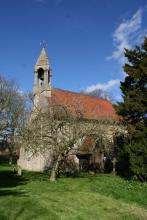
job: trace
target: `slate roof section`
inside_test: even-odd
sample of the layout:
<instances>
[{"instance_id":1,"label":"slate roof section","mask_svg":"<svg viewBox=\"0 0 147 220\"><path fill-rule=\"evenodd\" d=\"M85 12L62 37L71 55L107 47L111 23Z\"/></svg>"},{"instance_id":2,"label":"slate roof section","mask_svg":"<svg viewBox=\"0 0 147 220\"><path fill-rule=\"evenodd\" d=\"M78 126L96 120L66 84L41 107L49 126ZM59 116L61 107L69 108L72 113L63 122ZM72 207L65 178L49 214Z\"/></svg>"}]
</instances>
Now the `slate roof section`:
<instances>
[{"instance_id":1,"label":"slate roof section","mask_svg":"<svg viewBox=\"0 0 147 220\"><path fill-rule=\"evenodd\" d=\"M118 120L118 116L111 102L110 102L106 100L100 99L96 97L80 94L81 93L76 93L69 91L58 89L52 89L51 93L51 97L52 103L54 103L57 105L65 107L71 111L72 112L74 112L75 109L82 113L82 117L86 119L92 119L96 120L101 119L107 119Z\"/></svg>"}]
</instances>

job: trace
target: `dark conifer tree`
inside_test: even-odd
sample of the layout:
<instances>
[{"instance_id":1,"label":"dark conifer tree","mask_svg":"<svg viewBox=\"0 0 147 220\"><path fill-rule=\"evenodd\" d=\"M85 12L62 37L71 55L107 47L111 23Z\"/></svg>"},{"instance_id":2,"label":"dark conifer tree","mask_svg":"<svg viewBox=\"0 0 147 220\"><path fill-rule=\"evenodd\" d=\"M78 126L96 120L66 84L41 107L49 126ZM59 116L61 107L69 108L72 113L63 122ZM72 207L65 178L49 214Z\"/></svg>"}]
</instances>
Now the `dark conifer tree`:
<instances>
[{"instance_id":1,"label":"dark conifer tree","mask_svg":"<svg viewBox=\"0 0 147 220\"><path fill-rule=\"evenodd\" d=\"M137 177L142 180L147 180L147 38L145 38L143 45L139 46L132 50L125 49L125 56L128 60L124 67L124 71L126 72L126 76L124 82L121 82L121 88L123 95L123 102L118 104L116 107L118 114L124 117L124 122L126 123L128 131L128 136L124 143L123 147L121 146L121 157L126 154L129 161L129 168L133 174Z\"/></svg>"}]
</instances>

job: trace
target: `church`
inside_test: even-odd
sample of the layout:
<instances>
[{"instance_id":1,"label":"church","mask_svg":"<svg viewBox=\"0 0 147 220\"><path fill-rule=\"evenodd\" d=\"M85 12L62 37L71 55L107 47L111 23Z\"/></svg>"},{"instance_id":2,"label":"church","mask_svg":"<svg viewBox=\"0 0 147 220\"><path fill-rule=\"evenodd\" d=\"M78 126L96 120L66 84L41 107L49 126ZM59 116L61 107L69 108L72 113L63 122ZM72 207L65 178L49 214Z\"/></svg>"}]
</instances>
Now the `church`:
<instances>
[{"instance_id":1,"label":"church","mask_svg":"<svg viewBox=\"0 0 147 220\"><path fill-rule=\"evenodd\" d=\"M73 107L79 107L84 119L89 120L105 120L118 122L118 117L113 106L111 102L95 97L61 89L57 89L53 88L51 83L52 71L45 48L43 47L34 69L34 86L33 90L34 98L34 106L37 106L41 104L42 108L49 105L50 101L55 102L59 105L68 108L68 106ZM105 153L100 151L99 145L94 138L90 137L85 139L81 145L76 153L71 157L75 162L76 166L80 169L89 169L85 167L92 165L100 169L101 165L105 158ZM51 166L52 160L50 152L46 152L45 156L40 153L30 158L29 152L26 152L22 146L20 152L20 156L18 161L18 165L24 170L37 171L43 172L46 168ZM119 129L119 125L112 126L110 122L110 126L105 126L105 130L107 130L107 135L112 143L113 141L113 136L114 130Z\"/></svg>"}]
</instances>

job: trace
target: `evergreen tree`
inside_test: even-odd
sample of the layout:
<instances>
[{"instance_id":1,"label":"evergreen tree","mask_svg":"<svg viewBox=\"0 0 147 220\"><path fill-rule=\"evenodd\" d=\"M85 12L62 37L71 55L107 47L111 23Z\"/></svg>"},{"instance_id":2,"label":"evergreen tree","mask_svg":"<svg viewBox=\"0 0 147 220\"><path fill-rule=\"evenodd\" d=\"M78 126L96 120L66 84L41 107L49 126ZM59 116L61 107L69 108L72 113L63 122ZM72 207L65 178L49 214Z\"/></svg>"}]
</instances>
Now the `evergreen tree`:
<instances>
[{"instance_id":1,"label":"evergreen tree","mask_svg":"<svg viewBox=\"0 0 147 220\"><path fill-rule=\"evenodd\" d=\"M147 180L147 38L145 38L144 43L140 46L136 46L136 48L132 50L125 49L125 57L129 60L124 66L124 70L127 74L124 82L121 82L121 88L123 95L123 102L118 104L116 107L118 114L124 117L124 122L126 123L128 131L128 136L123 145L123 147L121 143L121 158L123 151L123 155L127 155L129 164L129 168L133 174L137 177L142 180Z\"/></svg>"}]
</instances>

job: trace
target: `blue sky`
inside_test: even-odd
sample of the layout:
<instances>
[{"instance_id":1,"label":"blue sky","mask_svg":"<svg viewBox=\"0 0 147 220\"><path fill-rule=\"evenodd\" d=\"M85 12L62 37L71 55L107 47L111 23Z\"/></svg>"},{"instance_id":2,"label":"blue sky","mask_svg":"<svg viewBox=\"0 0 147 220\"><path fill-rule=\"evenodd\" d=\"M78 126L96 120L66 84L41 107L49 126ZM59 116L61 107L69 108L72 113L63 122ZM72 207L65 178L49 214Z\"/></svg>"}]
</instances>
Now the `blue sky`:
<instances>
[{"instance_id":1,"label":"blue sky","mask_svg":"<svg viewBox=\"0 0 147 220\"><path fill-rule=\"evenodd\" d=\"M54 87L61 88L78 92L82 90L91 91L99 88L111 93L114 99L119 100L121 94L119 88L119 81L124 79L124 74L122 70L122 66L125 61L123 54L123 47L131 48L136 44L141 43L145 35L147 35L147 1L145 0L87 0L0 0L0 72L3 76L16 78L20 85L23 91L31 91L33 86L34 75L33 77L34 66L41 50L40 43L44 39L48 45L46 48L52 68L53 74L52 83Z\"/></svg>"}]
</instances>

